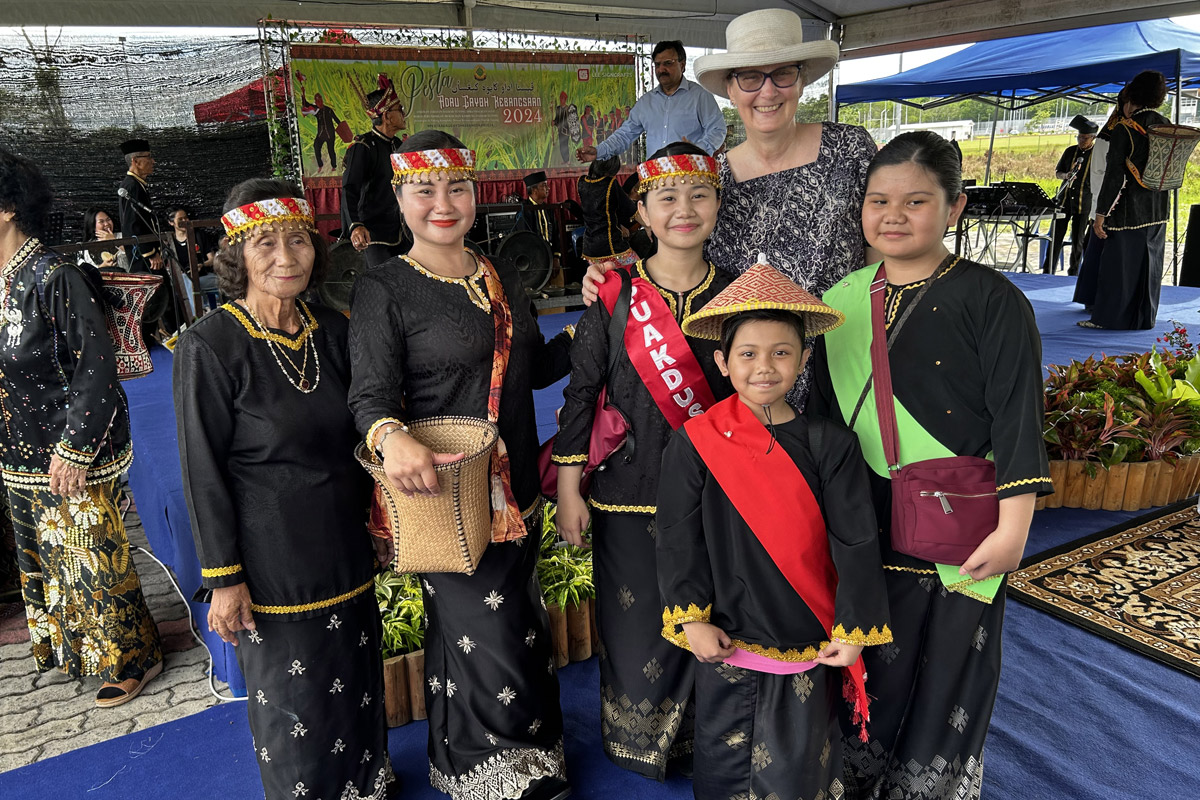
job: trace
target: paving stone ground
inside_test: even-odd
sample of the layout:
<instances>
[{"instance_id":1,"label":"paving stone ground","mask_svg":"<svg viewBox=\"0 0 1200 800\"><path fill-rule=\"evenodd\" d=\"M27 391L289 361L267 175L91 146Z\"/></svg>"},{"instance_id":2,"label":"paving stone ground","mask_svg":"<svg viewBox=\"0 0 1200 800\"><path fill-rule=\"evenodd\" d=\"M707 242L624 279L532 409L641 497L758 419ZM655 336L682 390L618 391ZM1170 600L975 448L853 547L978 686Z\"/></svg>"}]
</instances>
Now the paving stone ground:
<instances>
[{"instance_id":1,"label":"paving stone ground","mask_svg":"<svg viewBox=\"0 0 1200 800\"><path fill-rule=\"evenodd\" d=\"M166 653L164 669L134 700L115 708L102 709L94 705L94 696L100 685L98 676L75 680L55 670L37 674L28 641L0 646L0 773L66 752L196 713L221 702L210 693L208 677L209 660L206 648L197 644L188 631L187 608L161 567L136 549L133 556L150 611L158 624ZM125 518L131 544L150 549L134 510ZM227 686L216 680L217 690L228 696Z\"/></svg>"}]
</instances>

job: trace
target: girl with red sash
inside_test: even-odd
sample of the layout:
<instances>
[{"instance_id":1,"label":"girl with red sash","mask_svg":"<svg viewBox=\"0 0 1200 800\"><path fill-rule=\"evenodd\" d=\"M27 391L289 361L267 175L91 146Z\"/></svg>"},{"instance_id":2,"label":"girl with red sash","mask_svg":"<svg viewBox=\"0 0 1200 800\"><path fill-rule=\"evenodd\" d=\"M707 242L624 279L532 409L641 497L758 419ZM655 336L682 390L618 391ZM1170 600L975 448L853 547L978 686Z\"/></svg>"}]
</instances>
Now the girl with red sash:
<instances>
[{"instance_id":1,"label":"girl with red sash","mask_svg":"<svg viewBox=\"0 0 1200 800\"><path fill-rule=\"evenodd\" d=\"M490 419L499 427L500 441L492 456L492 539L475 572L422 574L427 630L425 642L425 700L429 723L428 749L431 786L457 800L562 800L572 792L565 773L558 683L553 666L547 616L535 572L543 510L536 462L537 440L532 390L549 385L567 373L569 338L565 333L544 342L517 271L510 263L478 257L464 247L464 236L475 221L475 153L442 131L426 130L409 137L392 158L397 201L415 241L410 251L373 268L356 282L350 321L351 384L348 401L367 444L381 454L386 475L402 492L437 493L439 484L433 466L454 461L460 454L434 453L408 434L405 421L444 415Z\"/></svg>"},{"instance_id":2,"label":"girl with red sash","mask_svg":"<svg viewBox=\"0 0 1200 800\"><path fill-rule=\"evenodd\" d=\"M864 654L874 700L869 742L846 737L847 797L896 800L972 800L980 796L983 779L983 747L999 682L1004 601L1003 573L1020 564L1037 494L1051 491L1044 441L1040 337L1028 299L999 271L953 256L942 243L945 231L954 225L965 204L958 158L950 144L934 133L916 132L897 137L880 151L870 166L862 222L868 243L884 255L883 261L851 273L824 294L825 302L845 314L846 324L820 341L813 408L852 425L870 470L895 642ZM961 567L936 564L893 550L890 527L892 492L873 391L863 394L871 368L872 300L882 293L883 324L891 342L888 357L901 465L960 455L994 460L999 522Z\"/></svg>"},{"instance_id":3,"label":"girl with red sash","mask_svg":"<svg viewBox=\"0 0 1200 800\"><path fill-rule=\"evenodd\" d=\"M572 367L554 450L554 461L559 465L557 522L563 539L582 546L582 533L592 521L597 623L600 639L601 728L605 753L618 765L657 780L664 780L669 760L675 760L683 771L690 769L692 745L692 661L661 639L655 555L655 511L662 450L675 429L732 391L712 360L715 343L683 335L680 322L726 287L730 279L703 259L704 242L714 226L719 202L715 161L693 145L677 142L655 153L655 157L639 166L640 211L659 241L657 254L634 266L624 345L609 380L608 328L622 282L612 280L580 320L571 352ZM597 396L610 379L609 401L630 421L632 439L594 474L588 506L580 490Z\"/></svg>"},{"instance_id":4,"label":"girl with red sash","mask_svg":"<svg viewBox=\"0 0 1200 800\"><path fill-rule=\"evenodd\" d=\"M694 794L697 800L725 800L736 797L842 797L842 762L838 709L845 698L860 729L868 722L868 701L860 650L891 641L883 577L866 472L855 436L842 426L797 412L785 398L809 358L804 339L841 325L841 316L760 261L683 324L688 334L721 340L716 362L738 392L677 430L663 455L658 507L657 565L664 603L662 637L692 652L697 660Z\"/></svg>"}]
</instances>

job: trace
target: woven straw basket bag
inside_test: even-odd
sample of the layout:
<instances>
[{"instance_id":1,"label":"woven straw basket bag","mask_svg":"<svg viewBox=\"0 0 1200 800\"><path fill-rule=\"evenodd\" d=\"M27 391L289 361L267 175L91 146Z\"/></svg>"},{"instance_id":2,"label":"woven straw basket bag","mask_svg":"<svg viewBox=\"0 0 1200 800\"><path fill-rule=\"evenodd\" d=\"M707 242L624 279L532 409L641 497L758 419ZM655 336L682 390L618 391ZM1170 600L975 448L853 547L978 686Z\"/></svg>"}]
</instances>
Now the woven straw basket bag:
<instances>
[{"instance_id":1,"label":"woven straw basket bag","mask_svg":"<svg viewBox=\"0 0 1200 800\"><path fill-rule=\"evenodd\" d=\"M1167 191L1182 188L1186 166L1191 155L1200 140L1200 129L1181 125L1163 124L1148 127L1149 152L1146 167L1141 174L1141 182L1147 188L1158 191Z\"/></svg>"},{"instance_id":2,"label":"woven straw basket bag","mask_svg":"<svg viewBox=\"0 0 1200 800\"><path fill-rule=\"evenodd\" d=\"M435 417L408 423L409 434L436 453L465 453L464 459L435 467L441 491L438 496L418 495L407 497L390 483L376 454L363 443L356 448L355 456L380 487L377 497L381 497L395 547L393 569L397 572L444 572L473 574L491 538L490 456L499 436L498 426L483 419L464 417Z\"/></svg>"}]
</instances>

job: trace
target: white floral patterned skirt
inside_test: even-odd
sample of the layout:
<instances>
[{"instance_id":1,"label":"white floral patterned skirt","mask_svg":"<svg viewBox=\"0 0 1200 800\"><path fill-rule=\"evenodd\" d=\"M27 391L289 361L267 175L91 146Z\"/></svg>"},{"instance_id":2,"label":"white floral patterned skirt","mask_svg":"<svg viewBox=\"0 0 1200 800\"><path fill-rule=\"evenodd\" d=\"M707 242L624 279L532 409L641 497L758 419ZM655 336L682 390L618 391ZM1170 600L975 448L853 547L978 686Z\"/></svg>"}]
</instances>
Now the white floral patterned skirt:
<instances>
[{"instance_id":1,"label":"white floral patterned skirt","mask_svg":"<svg viewBox=\"0 0 1200 800\"><path fill-rule=\"evenodd\" d=\"M425 645L426 703L429 725L430 778L432 786L458 800L494 800L517 797L535 781L545 776L566 777L562 745L562 718L547 615L535 573L538 552L536 536L513 542L489 545L474 575L440 573L422 575L428 628Z\"/></svg>"},{"instance_id":2,"label":"white floral patterned skirt","mask_svg":"<svg viewBox=\"0 0 1200 800\"><path fill-rule=\"evenodd\" d=\"M9 487L8 494L13 521L22 592L30 630L33 653L39 672L56 666L71 676L99 675L106 683L140 678L163 658L157 629L145 602L121 518L114 504L115 480L88 486L80 496L64 499L43 489Z\"/></svg>"},{"instance_id":3,"label":"white floral patterned skirt","mask_svg":"<svg viewBox=\"0 0 1200 800\"><path fill-rule=\"evenodd\" d=\"M264 613L255 613L256 630L239 632L236 654L248 688L248 715L266 800L355 800L384 798L392 773L388 757L380 643L380 621L373 593L369 592L306 619L284 619Z\"/></svg>"}]
</instances>

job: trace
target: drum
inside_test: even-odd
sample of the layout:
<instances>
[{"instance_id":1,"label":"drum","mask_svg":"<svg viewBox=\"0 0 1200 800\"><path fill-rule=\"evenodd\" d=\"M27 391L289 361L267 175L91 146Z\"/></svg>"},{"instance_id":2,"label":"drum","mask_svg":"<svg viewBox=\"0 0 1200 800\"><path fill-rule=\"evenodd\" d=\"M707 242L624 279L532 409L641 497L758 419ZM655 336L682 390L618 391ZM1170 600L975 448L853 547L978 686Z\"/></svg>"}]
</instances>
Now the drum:
<instances>
[{"instance_id":1,"label":"drum","mask_svg":"<svg viewBox=\"0 0 1200 800\"><path fill-rule=\"evenodd\" d=\"M147 273L128 273L113 271L100 271L105 301L106 326L113 343L119 380L128 380L146 375L153 371L153 366L142 332L147 305L156 293L169 299L169 293L161 292L163 281L162 276Z\"/></svg>"}]
</instances>

